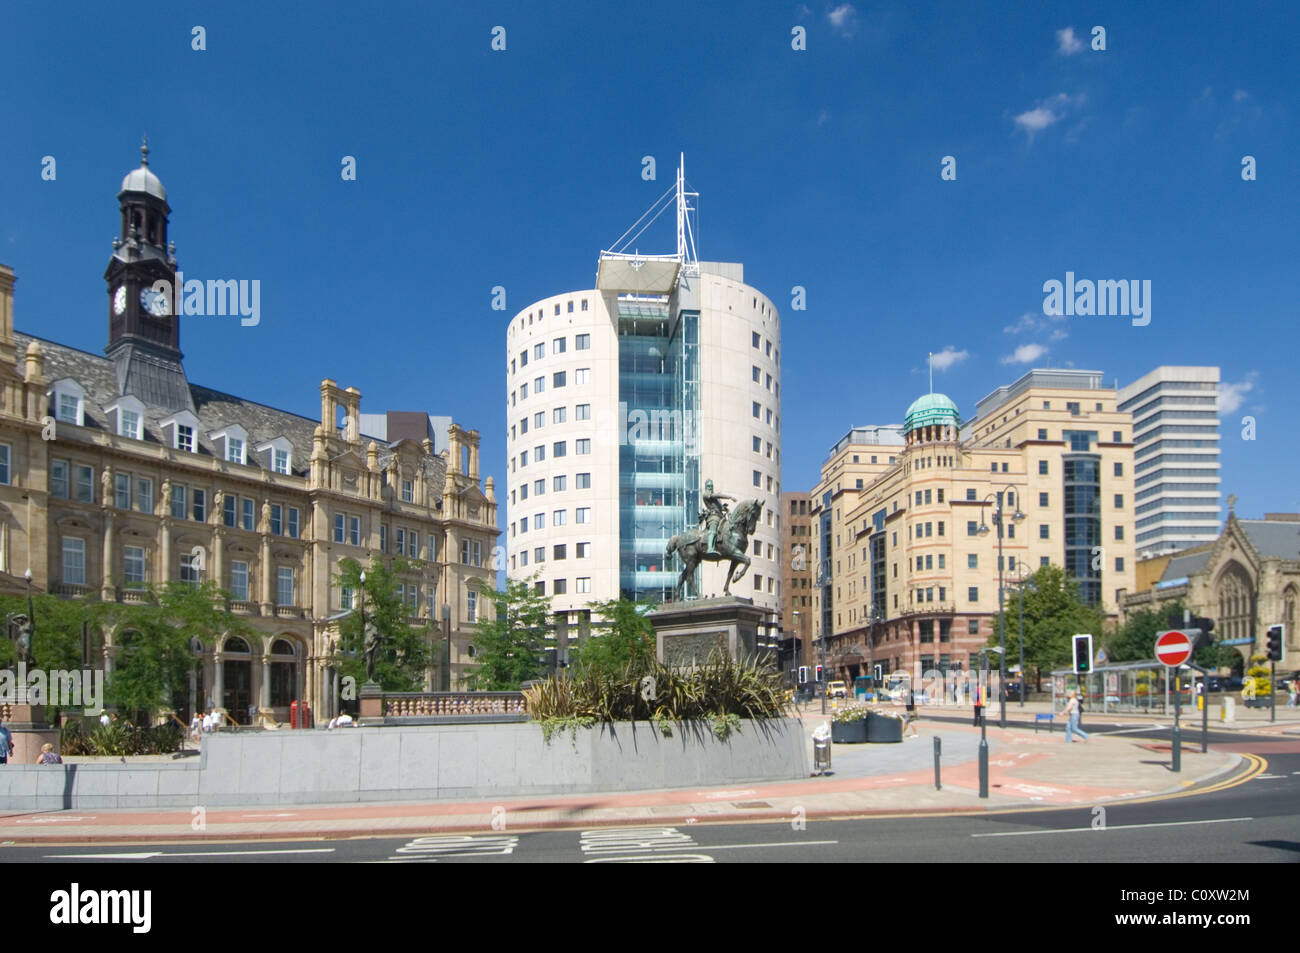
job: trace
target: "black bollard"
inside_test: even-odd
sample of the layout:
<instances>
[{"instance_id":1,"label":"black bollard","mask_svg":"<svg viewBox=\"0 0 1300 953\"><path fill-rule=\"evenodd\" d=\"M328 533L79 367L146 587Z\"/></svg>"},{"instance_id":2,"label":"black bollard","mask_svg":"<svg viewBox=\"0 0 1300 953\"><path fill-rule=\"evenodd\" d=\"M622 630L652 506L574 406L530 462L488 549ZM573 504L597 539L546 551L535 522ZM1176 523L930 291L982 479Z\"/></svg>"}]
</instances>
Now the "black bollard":
<instances>
[{"instance_id":1,"label":"black bollard","mask_svg":"<svg viewBox=\"0 0 1300 953\"><path fill-rule=\"evenodd\" d=\"M941 790L941 738L936 735L933 739L934 773L934 781L936 790Z\"/></svg>"}]
</instances>

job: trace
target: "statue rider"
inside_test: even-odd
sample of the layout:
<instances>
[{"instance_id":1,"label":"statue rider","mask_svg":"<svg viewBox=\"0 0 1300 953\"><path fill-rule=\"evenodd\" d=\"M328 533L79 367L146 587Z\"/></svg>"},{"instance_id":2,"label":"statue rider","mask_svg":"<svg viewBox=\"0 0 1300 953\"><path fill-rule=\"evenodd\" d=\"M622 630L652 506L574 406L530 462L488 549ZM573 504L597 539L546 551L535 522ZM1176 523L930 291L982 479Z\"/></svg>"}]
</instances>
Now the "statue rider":
<instances>
[{"instance_id":1,"label":"statue rider","mask_svg":"<svg viewBox=\"0 0 1300 953\"><path fill-rule=\"evenodd\" d=\"M728 508L723 501L728 500L735 501L734 497L714 493L713 481L706 481L702 499L705 509L700 515L701 524L707 533L707 553L716 554L716 540L717 534L724 524L728 514Z\"/></svg>"}]
</instances>

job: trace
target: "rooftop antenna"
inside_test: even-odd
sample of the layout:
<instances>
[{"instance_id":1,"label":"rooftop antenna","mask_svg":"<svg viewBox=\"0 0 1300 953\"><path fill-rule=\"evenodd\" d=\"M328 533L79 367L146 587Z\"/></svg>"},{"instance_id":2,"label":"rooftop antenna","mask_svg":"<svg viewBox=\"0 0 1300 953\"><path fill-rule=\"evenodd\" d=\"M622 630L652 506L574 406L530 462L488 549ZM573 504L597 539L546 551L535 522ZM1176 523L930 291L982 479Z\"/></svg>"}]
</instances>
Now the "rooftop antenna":
<instances>
[{"instance_id":1,"label":"rooftop antenna","mask_svg":"<svg viewBox=\"0 0 1300 953\"><path fill-rule=\"evenodd\" d=\"M692 219L697 211L691 201L698 198L698 193L688 190L684 172L684 153L681 152L674 182L609 249L601 251L598 261L597 287L601 290L622 293L668 295L673 291L682 275L696 276L700 273L695 244L695 224ZM641 254L635 242L672 205L676 206L676 247L672 254Z\"/></svg>"},{"instance_id":2,"label":"rooftop antenna","mask_svg":"<svg viewBox=\"0 0 1300 953\"><path fill-rule=\"evenodd\" d=\"M928 356L929 372L929 390L930 394L933 394L933 352L931 351Z\"/></svg>"}]
</instances>

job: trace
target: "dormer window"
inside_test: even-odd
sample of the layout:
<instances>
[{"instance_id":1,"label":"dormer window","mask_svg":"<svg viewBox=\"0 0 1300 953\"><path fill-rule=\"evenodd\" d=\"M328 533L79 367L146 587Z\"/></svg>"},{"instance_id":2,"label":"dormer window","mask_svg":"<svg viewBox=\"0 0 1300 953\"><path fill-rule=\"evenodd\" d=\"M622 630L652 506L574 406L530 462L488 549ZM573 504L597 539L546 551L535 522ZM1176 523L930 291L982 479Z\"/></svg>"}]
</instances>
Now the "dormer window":
<instances>
[{"instance_id":1,"label":"dormer window","mask_svg":"<svg viewBox=\"0 0 1300 953\"><path fill-rule=\"evenodd\" d=\"M209 435L214 447L224 461L242 465L246 464L247 433L243 427L237 424L232 424Z\"/></svg>"},{"instance_id":2,"label":"dormer window","mask_svg":"<svg viewBox=\"0 0 1300 953\"><path fill-rule=\"evenodd\" d=\"M111 427L118 436L135 440L143 440L144 405L136 398L126 394L104 408Z\"/></svg>"},{"instance_id":3,"label":"dormer window","mask_svg":"<svg viewBox=\"0 0 1300 953\"><path fill-rule=\"evenodd\" d=\"M286 437L279 436L271 440L256 446L254 450L262 466L278 474L291 475L292 471L292 445Z\"/></svg>"},{"instance_id":4,"label":"dormer window","mask_svg":"<svg viewBox=\"0 0 1300 953\"><path fill-rule=\"evenodd\" d=\"M198 449L197 435L199 422L197 417L189 411L180 411L160 421L165 443L174 449L185 452L197 453Z\"/></svg>"},{"instance_id":5,"label":"dormer window","mask_svg":"<svg viewBox=\"0 0 1300 953\"><path fill-rule=\"evenodd\" d=\"M84 388L74 379L64 379L53 383L50 393L53 399L53 407L55 419L60 422L84 426L84 417L85 395Z\"/></svg>"}]
</instances>

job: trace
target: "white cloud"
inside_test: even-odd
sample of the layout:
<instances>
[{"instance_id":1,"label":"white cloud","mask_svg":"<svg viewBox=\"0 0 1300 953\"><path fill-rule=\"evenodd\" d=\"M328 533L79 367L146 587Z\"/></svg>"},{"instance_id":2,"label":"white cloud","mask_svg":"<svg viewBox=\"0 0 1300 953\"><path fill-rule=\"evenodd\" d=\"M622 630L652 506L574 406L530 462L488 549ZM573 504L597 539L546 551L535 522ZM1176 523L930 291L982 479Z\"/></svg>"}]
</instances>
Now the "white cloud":
<instances>
[{"instance_id":1,"label":"white cloud","mask_svg":"<svg viewBox=\"0 0 1300 953\"><path fill-rule=\"evenodd\" d=\"M969 356L969 352L965 349L957 350L951 344L939 352L932 355L931 364L934 370L942 372L966 360Z\"/></svg>"},{"instance_id":2,"label":"white cloud","mask_svg":"<svg viewBox=\"0 0 1300 953\"><path fill-rule=\"evenodd\" d=\"M1014 324L1003 327L1004 333L1015 334L1025 332L1031 332L1038 329L1040 325L1039 319L1031 311L1021 315Z\"/></svg>"},{"instance_id":3,"label":"white cloud","mask_svg":"<svg viewBox=\"0 0 1300 953\"><path fill-rule=\"evenodd\" d=\"M818 126L824 126L829 120L829 113L827 109L823 107L820 110L816 121Z\"/></svg>"},{"instance_id":4,"label":"white cloud","mask_svg":"<svg viewBox=\"0 0 1300 953\"><path fill-rule=\"evenodd\" d=\"M1039 107L1020 114L1014 117L1015 123L1030 132L1036 132L1046 128L1060 119L1052 110L1043 107Z\"/></svg>"},{"instance_id":5,"label":"white cloud","mask_svg":"<svg viewBox=\"0 0 1300 953\"><path fill-rule=\"evenodd\" d=\"M1219 399L1219 409L1221 414L1232 414L1241 408L1245 402L1247 394L1254 389L1259 376L1258 372L1253 371L1248 373L1242 381L1235 383L1222 382L1220 386Z\"/></svg>"},{"instance_id":6,"label":"white cloud","mask_svg":"<svg viewBox=\"0 0 1300 953\"><path fill-rule=\"evenodd\" d=\"M1002 358L1001 363L1005 365L1014 364L1027 364L1036 361L1047 353L1049 349L1042 345L1032 343L1019 346L1013 353Z\"/></svg>"},{"instance_id":7,"label":"white cloud","mask_svg":"<svg viewBox=\"0 0 1300 953\"><path fill-rule=\"evenodd\" d=\"M1039 101L1036 107L1014 116L1013 121L1030 136L1064 119L1070 111L1083 105L1086 101L1086 95L1081 93L1073 97L1063 92Z\"/></svg>"},{"instance_id":8,"label":"white cloud","mask_svg":"<svg viewBox=\"0 0 1300 953\"><path fill-rule=\"evenodd\" d=\"M1058 51L1063 55L1071 55L1083 51L1085 47L1084 43L1075 34L1073 27L1067 27L1056 32L1058 44Z\"/></svg>"},{"instance_id":9,"label":"white cloud","mask_svg":"<svg viewBox=\"0 0 1300 953\"><path fill-rule=\"evenodd\" d=\"M1241 102L1248 98L1249 98L1249 93L1241 89L1234 90L1233 98L1235 102Z\"/></svg>"},{"instance_id":10,"label":"white cloud","mask_svg":"<svg viewBox=\"0 0 1300 953\"><path fill-rule=\"evenodd\" d=\"M856 27L856 20L857 12L853 5L846 2L837 6L827 14L827 18L834 29L842 35L851 36Z\"/></svg>"},{"instance_id":11,"label":"white cloud","mask_svg":"<svg viewBox=\"0 0 1300 953\"><path fill-rule=\"evenodd\" d=\"M1064 340L1068 337L1068 331L1062 328L1060 328L1053 331L1049 338L1052 342Z\"/></svg>"}]
</instances>

